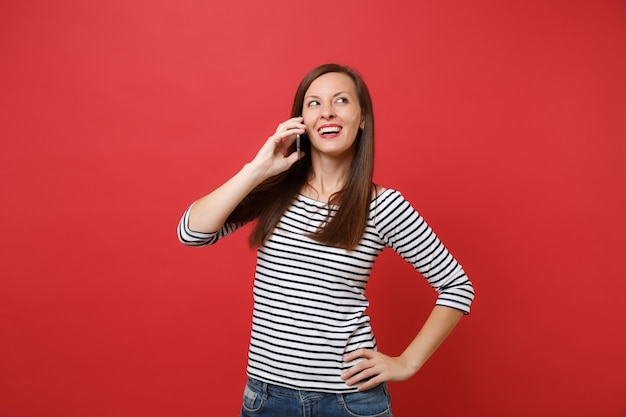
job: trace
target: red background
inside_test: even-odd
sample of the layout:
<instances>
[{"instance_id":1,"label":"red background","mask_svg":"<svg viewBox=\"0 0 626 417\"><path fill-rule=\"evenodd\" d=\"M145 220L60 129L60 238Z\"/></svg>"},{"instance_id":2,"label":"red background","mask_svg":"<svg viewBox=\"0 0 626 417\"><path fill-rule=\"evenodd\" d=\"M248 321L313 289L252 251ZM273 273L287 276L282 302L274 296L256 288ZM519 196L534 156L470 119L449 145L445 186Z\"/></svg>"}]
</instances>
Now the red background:
<instances>
[{"instance_id":1,"label":"red background","mask_svg":"<svg viewBox=\"0 0 626 417\"><path fill-rule=\"evenodd\" d=\"M5 416L236 416L241 403L250 320L254 255L245 245L245 230L209 249L185 248L176 241L175 227L186 205L222 182L247 162L288 113L298 81L312 67L330 60L351 65L361 70L373 94L377 119L377 183L398 189L417 207L464 266L478 290L473 311L420 372L408 382L390 384L397 416L626 416L625 282L624 277L626 148L626 2L617 0L465 1L346 2L221 1L171 0L53 1L4 1L0 7L0 180L2 200L0 222L0 415ZM434 294L417 275L392 252L385 252L376 267L369 290L373 320L382 352L398 354L417 331L434 302Z\"/></svg>"}]
</instances>

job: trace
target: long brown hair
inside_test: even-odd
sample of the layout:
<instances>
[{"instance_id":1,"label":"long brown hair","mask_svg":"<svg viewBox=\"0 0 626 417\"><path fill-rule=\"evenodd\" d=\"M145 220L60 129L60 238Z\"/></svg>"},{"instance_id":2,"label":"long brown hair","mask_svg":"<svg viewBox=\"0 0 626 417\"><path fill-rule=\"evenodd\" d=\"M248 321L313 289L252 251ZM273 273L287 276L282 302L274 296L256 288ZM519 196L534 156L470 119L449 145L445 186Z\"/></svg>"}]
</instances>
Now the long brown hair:
<instances>
[{"instance_id":1,"label":"long brown hair","mask_svg":"<svg viewBox=\"0 0 626 417\"><path fill-rule=\"evenodd\" d=\"M359 73L352 68L335 64L325 64L312 69L302 80L295 94L290 117L296 117L302 114L305 93L314 80L327 73L342 73L348 75L354 82L363 118L363 129L359 130L355 143L355 152L344 188L331 196L328 204L338 206L332 217L318 230L310 236L318 242L350 250L354 249L361 240L368 222L370 203L373 191L374 145L374 122L372 101L367 87ZM228 218L227 222L249 221L258 218L256 226L250 236L250 246L261 246L270 235L284 213L305 185L311 173L311 157L306 157L291 166L289 170L266 180L249 193ZM306 155L310 155L310 143L307 137L302 136L301 147Z\"/></svg>"}]
</instances>

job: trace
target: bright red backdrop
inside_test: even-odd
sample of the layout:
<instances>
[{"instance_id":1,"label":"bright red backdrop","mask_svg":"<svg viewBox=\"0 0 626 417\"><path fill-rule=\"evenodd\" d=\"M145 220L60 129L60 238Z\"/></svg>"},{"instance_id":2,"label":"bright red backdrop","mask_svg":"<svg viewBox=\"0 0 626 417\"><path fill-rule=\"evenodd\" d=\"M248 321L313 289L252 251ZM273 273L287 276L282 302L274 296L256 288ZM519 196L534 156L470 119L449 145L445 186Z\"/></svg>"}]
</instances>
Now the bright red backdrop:
<instances>
[{"instance_id":1,"label":"bright red backdrop","mask_svg":"<svg viewBox=\"0 0 626 417\"><path fill-rule=\"evenodd\" d=\"M617 0L504 2L499 0L374 2L354 1L323 3L170 0L26 1L4 2L0 7L0 175L2 200L0 222L0 415L5 416L237 416L241 401L250 318L254 255L245 246L246 233L240 233L207 250L185 248L176 241L175 226L188 203L217 186L249 159L288 113L297 82L309 68L330 60L354 66L363 73L372 91L377 118L377 182L401 190L418 208L465 267L478 289L474 310L412 381L391 384L397 416L626 416L626 359L623 256L625 240L626 40L626 2ZM396 355L410 341L433 304L434 294L393 252L385 252L376 268L369 291L380 350Z\"/></svg>"}]
</instances>

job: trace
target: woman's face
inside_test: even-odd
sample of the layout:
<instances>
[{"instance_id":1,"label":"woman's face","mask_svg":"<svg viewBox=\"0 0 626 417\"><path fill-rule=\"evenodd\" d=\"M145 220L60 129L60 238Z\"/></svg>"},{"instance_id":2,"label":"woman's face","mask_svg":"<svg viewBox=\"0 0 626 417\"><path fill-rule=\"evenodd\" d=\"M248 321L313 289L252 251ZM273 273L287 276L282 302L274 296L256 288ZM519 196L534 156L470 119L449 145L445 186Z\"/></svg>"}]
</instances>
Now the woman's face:
<instances>
[{"instance_id":1,"label":"woman's face","mask_svg":"<svg viewBox=\"0 0 626 417\"><path fill-rule=\"evenodd\" d=\"M343 73L331 72L322 75L313 81L305 93L302 114L312 148L310 152L335 157L343 156L354 153L353 147L359 128L363 128L363 118L354 82L349 76Z\"/></svg>"}]
</instances>

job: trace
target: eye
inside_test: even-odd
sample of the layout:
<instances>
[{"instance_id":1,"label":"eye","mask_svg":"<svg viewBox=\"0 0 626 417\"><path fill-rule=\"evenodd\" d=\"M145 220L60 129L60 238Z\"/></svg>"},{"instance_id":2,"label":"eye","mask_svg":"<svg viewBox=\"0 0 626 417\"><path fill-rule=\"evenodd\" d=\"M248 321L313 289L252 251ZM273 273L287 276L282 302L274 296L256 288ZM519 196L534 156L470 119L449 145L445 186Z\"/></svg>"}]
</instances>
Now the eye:
<instances>
[{"instance_id":1,"label":"eye","mask_svg":"<svg viewBox=\"0 0 626 417\"><path fill-rule=\"evenodd\" d=\"M319 102L316 100L312 100L308 102L307 105L309 107L315 106L319 105Z\"/></svg>"},{"instance_id":2,"label":"eye","mask_svg":"<svg viewBox=\"0 0 626 417\"><path fill-rule=\"evenodd\" d=\"M345 97L338 97L336 100L337 103L348 103L348 99Z\"/></svg>"}]
</instances>

